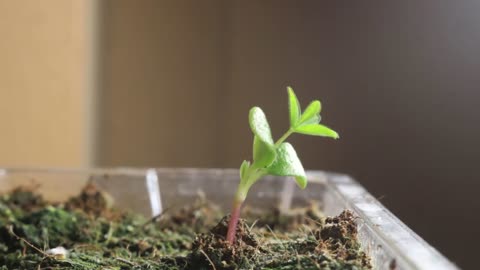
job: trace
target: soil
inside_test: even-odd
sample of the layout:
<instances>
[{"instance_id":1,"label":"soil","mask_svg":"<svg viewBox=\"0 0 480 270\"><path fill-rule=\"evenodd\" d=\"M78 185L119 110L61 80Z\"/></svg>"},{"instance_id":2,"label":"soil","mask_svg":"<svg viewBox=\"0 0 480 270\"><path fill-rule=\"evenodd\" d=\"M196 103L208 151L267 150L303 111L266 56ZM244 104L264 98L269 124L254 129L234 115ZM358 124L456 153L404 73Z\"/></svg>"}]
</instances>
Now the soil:
<instances>
[{"instance_id":1,"label":"soil","mask_svg":"<svg viewBox=\"0 0 480 270\"><path fill-rule=\"evenodd\" d=\"M113 209L107 195L98 190L94 185L88 184L80 194L64 203L49 203L31 189L19 188L0 196L0 270L11 269L165 269L173 270L270 269L288 270L299 269L372 269L369 258L361 249L357 239L357 230L354 213L346 211L335 217L323 217L316 204L282 213L277 210L265 212L245 207L237 230L235 244L231 245L225 239L229 216L223 216L218 207L201 198L196 203L177 209L168 209L160 216L150 219L128 212ZM57 252L62 248L51 250L62 246L67 252Z\"/></svg>"}]
</instances>

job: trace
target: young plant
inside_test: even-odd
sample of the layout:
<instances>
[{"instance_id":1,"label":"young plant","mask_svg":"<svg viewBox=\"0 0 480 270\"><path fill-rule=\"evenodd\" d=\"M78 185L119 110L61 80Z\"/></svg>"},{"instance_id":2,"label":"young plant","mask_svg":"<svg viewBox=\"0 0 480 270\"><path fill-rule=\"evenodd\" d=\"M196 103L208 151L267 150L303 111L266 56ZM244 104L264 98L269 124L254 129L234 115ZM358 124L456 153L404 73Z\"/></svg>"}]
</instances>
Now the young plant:
<instances>
[{"instance_id":1,"label":"young plant","mask_svg":"<svg viewBox=\"0 0 480 270\"><path fill-rule=\"evenodd\" d=\"M292 88L287 86L289 102L290 129L274 143L269 126L265 115L259 107L252 107L249 113L249 121L250 127L254 135L253 146L253 162L244 160L240 167L240 182L234 200L227 235L227 240L230 244L234 244L236 229L238 222L242 205L245 200L251 186L262 177L267 175L286 176L293 176L301 190L306 187L307 181L304 169L292 145L285 141L291 134L296 133L308 135L328 137L338 139L339 135L331 129L323 125L319 124L320 120L321 103L317 100L312 101L302 113L299 102Z\"/></svg>"}]
</instances>

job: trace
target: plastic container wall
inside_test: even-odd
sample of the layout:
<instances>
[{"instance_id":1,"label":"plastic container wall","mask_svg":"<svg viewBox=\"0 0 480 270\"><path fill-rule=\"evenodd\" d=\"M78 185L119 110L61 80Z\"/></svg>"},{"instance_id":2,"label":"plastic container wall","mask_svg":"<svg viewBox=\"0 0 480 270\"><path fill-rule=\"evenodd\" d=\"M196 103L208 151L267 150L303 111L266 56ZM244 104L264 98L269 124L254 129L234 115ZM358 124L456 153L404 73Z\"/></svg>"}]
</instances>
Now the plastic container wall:
<instances>
[{"instance_id":1,"label":"plastic container wall","mask_svg":"<svg viewBox=\"0 0 480 270\"><path fill-rule=\"evenodd\" d=\"M352 209L358 216L359 237L363 247L372 258L375 269L429 269L436 270L459 269L424 241L393 215L361 186L348 176L317 171L308 172L309 185L306 190L297 189L295 182L283 177L268 177L256 183L250 191L246 203L267 209L273 206L278 206L282 209L304 205L313 200L320 202L323 211L328 215L337 215L344 209ZM88 170L32 169L0 169L0 193L22 185L37 185L37 190L51 201L62 201L78 193L88 181L92 181L113 197L116 207L132 210L148 216L159 214L163 209L180 206L195 201L199 195L204 195L210 200L220 205L224 210L228 212L238 181L238 170L228 169L100 169Z\"/></svg>"}]
</instances>

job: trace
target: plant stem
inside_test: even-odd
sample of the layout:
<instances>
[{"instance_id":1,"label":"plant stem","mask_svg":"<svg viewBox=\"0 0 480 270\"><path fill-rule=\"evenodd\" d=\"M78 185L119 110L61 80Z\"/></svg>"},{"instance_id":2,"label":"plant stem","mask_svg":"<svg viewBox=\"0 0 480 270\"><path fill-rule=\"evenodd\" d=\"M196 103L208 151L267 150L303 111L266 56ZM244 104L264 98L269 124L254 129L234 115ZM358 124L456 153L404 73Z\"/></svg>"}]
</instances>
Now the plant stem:
<instances>
[{"instance_id":1,"label":"plant stem","mask_svg":"<svg viewBox=\"0 0 480 270\"><path fill-rule=\"evenodd\" d=\"M279 139L278 140L275 144L275 147L277 147L290 136L293 132L293 131L291 128Z\"/></svg>"},{"instance_id":2,"label":"plant stem","mask_svg":"<svg viewBox=\"0 0 480 270\"><path fill-rule=\"evenodd\" d=\"M236 230L240 215L240 211L243 203L244 202L236 199L235 200L233 204L227 232L227 240L232 246L234 243Z\"/></svg>"}]
</instances>

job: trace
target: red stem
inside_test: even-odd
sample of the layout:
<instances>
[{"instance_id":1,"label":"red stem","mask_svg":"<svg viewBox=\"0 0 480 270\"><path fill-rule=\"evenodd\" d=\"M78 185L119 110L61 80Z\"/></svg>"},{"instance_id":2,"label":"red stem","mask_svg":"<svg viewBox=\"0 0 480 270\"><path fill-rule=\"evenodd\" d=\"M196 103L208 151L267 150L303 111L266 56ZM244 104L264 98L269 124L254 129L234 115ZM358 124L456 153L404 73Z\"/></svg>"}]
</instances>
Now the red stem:
<instances>
[{"instance_id":1,"label":"red stem","mask_svg":"<svg viewBox=\"0 0 480 270\"><path fill-rule=\"evenodd\" d=\"M240 215L240 212L242 205L243 202L235 200L233 204L233 205L229 222L228 230L227 235L227 241L232 245L234 244L235 238L236 229L237 227Z\"/></svg>"}]
</instances>

